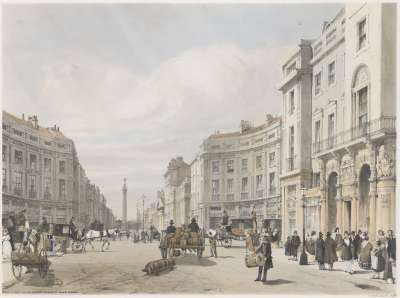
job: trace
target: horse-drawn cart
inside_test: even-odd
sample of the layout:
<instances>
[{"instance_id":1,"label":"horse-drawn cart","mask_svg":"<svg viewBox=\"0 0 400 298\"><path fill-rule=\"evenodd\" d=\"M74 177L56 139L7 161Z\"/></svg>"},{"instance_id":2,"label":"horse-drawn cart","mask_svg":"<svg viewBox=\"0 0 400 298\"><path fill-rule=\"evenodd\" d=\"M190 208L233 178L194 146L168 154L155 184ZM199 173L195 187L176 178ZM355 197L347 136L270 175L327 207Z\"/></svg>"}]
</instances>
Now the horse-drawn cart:
<instances>
[{"instance_id":1,"label":"horse-drawn cart","mask_svg":"<svg viewBox=\"0 0 400 298\"><path fill-rule=\"evenodd\" d=\"M14 276L17 280L22 280L22 267L26 267L30 271L34 268L38 269L39 275L43 279L47 274L50 263L47 257L47 252L44 244L45 242L41 235L31 230L29 231L25 240L18 236L16 238L16 243L18 243L16 250L11 252L11 260L12 272ZM41 249L37 249L40 245Z\"/></svg>"},{"instance_id":2,"label":"horse-drawn cart","mask_svg":"<svg viewBox=\"0 0 400 298\"><path fill-rule=\"evenodd\" d=\"M40 252L32 252L28 249L21 248L21 250L11 252L11 256L12 272L14 276L17 280L22 280L22 267L26 267L28 269L37 268L39 273L39 277L43 278L47 275L48 269L50 264L47 257L47 253L45 249L41 249Z\"/></svg>"},{"instance_id":3,"label":"horse-drawn cart","mask_svg":"<svg viewBox=\"0 0 400 298\"><path fill-rule=\"evenodd\" d=\"M217 230L217 242L222 246L226 248L228 248L232 246L232 240L233 238L231 226L227 225L221 225Z\"/></svg>"},{"instance_id":4,"label":"horse-drawn cart","mask_svg":"<svg viewBox=\"0 0 400 298\"><path fill-rule=\"evenodd\" d=\"M190 232L190 230L184 230L181 228L177 228L175 234L164 234L161 236L159 248L160 248L162 258L167 258L167 256L178 256L188 251L195 252L199 259L201 258L205 247L205 241L204 236L202 232Z\"/></svg>"}]
</instances>

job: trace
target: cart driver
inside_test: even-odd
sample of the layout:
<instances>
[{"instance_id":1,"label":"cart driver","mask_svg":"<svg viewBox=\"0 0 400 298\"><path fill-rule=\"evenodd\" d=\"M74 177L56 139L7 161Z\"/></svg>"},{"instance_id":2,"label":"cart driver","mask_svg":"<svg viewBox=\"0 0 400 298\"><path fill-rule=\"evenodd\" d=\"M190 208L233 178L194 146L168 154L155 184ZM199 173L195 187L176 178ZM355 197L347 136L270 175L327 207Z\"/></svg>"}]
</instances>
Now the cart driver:
<instances>
[{"instance_id":1,"label":"cart driver","mask_svg":"<svg viewBox=\"0 0 400 298\"><path fill-rule=\"evenodd\" d=\"M166 231L167 235L174 234L175 234L176 230L175 226L174 225L174 221L171 219L169 223L170 225L168 226Z\"/></svg>"},{"instance_id":2,"label":"cart driver","mask_svg":"<svg viewBox=\"0 0 400 298\"><path fill-rule=\"evenodd\" d=\"M192 218L191 222L188 227L191 231L191 232L195 232L198 233L200 229L197 223L196 224L196 219L194 218Z\"/></svg>"}]
</instances>

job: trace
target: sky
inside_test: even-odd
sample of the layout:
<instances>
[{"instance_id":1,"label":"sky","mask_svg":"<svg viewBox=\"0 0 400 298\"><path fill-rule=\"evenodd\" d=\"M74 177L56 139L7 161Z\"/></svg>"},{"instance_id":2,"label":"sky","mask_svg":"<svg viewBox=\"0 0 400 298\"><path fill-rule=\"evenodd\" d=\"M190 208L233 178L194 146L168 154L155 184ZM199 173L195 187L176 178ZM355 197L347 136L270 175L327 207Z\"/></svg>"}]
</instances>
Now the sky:
<instances>
[{"instance_id":1,"label":"sky","mask_svg":"<svg viewBox=\"0 0 400 298\"><path fill-rule=\"evenodd\" d=\"M136 203L144 193L147 205L156 200L156 191L163 188L163 177L170 159L181 155L188 164L194 159L203 140L216 131L226 132L238 130L240 120L251 120L256 126L264 122L267 113L276 115L281 113L281 96L276 87L281 79L280 65L289 54L295 51L300 39L315 39L321 32L323 22L331 20L344 5L334 3L282 4L91 4L33 4L3 5L2 31L3 41L3 109L15 115L38 115L40 125L47 127L57 124L65 135L74 140L79 159L92 183L98 185L117 218L121 218L123 177L127 177L128 191L128 220L136 217Z\"/></svg>"}]
</instances>

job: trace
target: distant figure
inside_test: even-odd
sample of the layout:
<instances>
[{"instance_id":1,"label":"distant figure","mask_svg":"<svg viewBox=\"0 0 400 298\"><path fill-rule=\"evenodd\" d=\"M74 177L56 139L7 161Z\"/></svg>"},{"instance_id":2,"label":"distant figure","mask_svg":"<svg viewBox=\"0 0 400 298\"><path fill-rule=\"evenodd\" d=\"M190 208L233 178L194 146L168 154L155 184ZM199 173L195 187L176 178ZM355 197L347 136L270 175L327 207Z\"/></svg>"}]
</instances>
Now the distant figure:
<instances>
[{"instance_id":1,"label":"distant figure","mask_svg":"<svg viewBox=\"0 0 400 298\"><path fill-rule=\"evenodd\" d=\"M72 216L69 223L69 234L70 238L72 238L75 242L76 240L76 227L74 223L74 217Z\"/></svg>"},{"instance_id":2,"label":"distant figure","mask_svg":"<svg viewBox=\"0 0 400 298\"><path fill-rule=\"evenodd\" d=\"M285 256L286 256L290 257L291 251L291 238L292 237L288 236L286 241L284 245L285 252Z\"/></svg>"},{"instance_id":3,"label":"distant figure","mask_svg":"<svg viewBox=\"0 0 400 298\"><path fill-rule=\"evenodd\" d=\"M334 238L336 245L336 250L337 256L339 261L342 261L341 255L343 243L343 238L338 227L336 227L334 234L333 240Z\"/></svg>"},{"instance_id":4,"label":"distant figure","mask_svg":"<svg viewBox=\"0 0 400 298\"><path fill-rule=\"evenodd\" d=\"M228 214L226 210L224 210L223 213L222 220L222 224L223 226L227 226L229 223L229 218Z\"/></svg>"},{"instance_id":5,"label":"distant figure","mask_svg":"<svg viewBox=\"0 0 400 298\"><path fill-rule=\"evenodd\" d=\"M317 260L319 266L319 270L325 270L324 259L325 243L323 239L323 235L320 231L318 239L316 240L315 247L315 254L316 262Z\"/></svg>"},{"instance_id":6,"label":"distant figure","mask_svg":"<svg viewBox=\"0 0 400 298\"><path fill-rule=\"evenodd\" d=\"M197 223L196 224L196 219L194 218L192 218L191 222L188 227L191 231L192 232L198 233L200 229Z\"/></svg>"},{"instance_id":7,"label":"distant figure","mask_svg":"<svg viewBox=\"0 0 400 298\"><path fill-rule=\"evenodd\" d=\"M174 221L171 219L169 223L169 225L166 230L167 235L174 234L175 234L176 230L175 226L174 225Z\"/></svg>"},{"instance_id":8,"label":"distant figure","mask_svg":"<svg viewBox=\"0 0 400 298\"><path fill-rule=\"evenodd\" d=\"M364 234L362 237L360 247L359 264L360 268L368 270L371 269L371 252L373 251L373 247L371 243L370 244L368 235Z\"/></svg>"},{"instance_id":9,"label":"distant figure","mask_svg":"<svg viewBox=\"0 0 400 298\"><path fill-rule=\"evenodd\" d=\"M352 256L353 247L353 243L349 236L349 232L345 231L344 236L343 243L341 251L342 260L345 262L345 269L344 271L350 274L353 274L352 264L353 260L353 254Z\"/></svg>"},{"instance_id":10,"label":"distant figure","mask_svg":"<svg viewBox=\"0 0 400 298\"><path fill-rule=\"evenodd\" d=\"M291 240L291 256L295 259L293 260L297 261L298 255L298 249L301 243L300 237L298 236L297 231L294 231Z\"/></svg>"},{"instance_id":11,"label":"distant figure","mask_svg":"<svg viewBox=\"0 0 400 298\"><path fill-rule=\"evenodd\" d=\"M109 231L110 230L106 229L106 234L103 238L103 241L101 251L104 252L104 248L106 244L107 245L105 249L109 249L110 245L110 241L109 240L111 236Z\"/></svg>"},{"instance_id":12,"label":"distant figure","mask_svg":"<svg viewBox=\"0 0 400 298\"><path fill-rule=\"evenodd\" d=\"M332 271L334 262L338 261L337 260L336 249L336 243L331 237L331 233L329 232L327 232L326 236L324 254L324 262L328 264L329 264L329 270Z\"/></svg>"},{"instance_id":13,"label":"distant figure","mask_svg":"<svg viewBox=\"0 0 400 298\"><path fill-rule=\"evenodd\" d=\"M15 217L12 215L10 215L7 224L7 230L9 237L9 241L13 252L15 249L15 244L14 246L16 233L17 230Z\"/></svg>"},{"instance_id":14,"label":"distant figure","mask_svg":"<svg viewBox=\"0 0 400 298\"><path fill-rule=\"evenodd\" d=\"M211 229L208 233L210 248L210 253L211 257L213 257L217 258L217 245L216 236L216 232L212 230Z\"/></svg>"},{"instance_id":15,"label":"distant figure","mask_svg":"<svg viewBox=\"0 0 400 298\"><path fill-rule=\"evenodd\" d=\"M257 233L257 215L255 210L255 206L254 205L251 213L252 222L252 226L254 233Z\"/></svg>"}]
</instances>

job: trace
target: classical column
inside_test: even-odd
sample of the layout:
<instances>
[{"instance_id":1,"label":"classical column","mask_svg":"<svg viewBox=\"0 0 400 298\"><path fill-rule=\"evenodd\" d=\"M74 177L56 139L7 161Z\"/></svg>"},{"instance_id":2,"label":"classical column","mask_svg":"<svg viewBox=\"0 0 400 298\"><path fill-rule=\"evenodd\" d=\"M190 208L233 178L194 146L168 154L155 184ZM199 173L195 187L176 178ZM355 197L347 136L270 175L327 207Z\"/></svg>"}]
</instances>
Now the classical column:
<instances>
[{"instance_id":1,"label":"classical column","mask_svg":"<svg viewBox=\"0 0 400 298\"><path fill-rule=\"evenodd\" d=\"M352 197L351 204L351 221L350 226L351 224L351 229L355 231L358 231L358 224L357 220L358 216L358 201L357 197Z\"/></svg>"}]
</instances>

